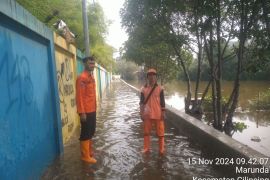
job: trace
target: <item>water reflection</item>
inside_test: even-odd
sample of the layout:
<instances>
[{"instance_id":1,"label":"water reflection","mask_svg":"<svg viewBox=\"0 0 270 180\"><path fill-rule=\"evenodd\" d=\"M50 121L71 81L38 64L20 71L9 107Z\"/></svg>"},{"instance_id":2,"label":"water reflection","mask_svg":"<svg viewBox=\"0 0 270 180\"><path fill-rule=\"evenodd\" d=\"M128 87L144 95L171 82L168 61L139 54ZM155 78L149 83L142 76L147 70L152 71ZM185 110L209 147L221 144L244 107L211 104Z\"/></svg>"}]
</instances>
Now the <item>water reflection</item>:
<instances>
[{"instance_id":1,"label":"water reflection","mask_svg":"<svg viewBox=\"0 0 270 180\"><path fill-rule=\"evenodd\" d=\"M169 96L167 94L165 98L166 98L166 103L179 110L183 110L185 107L184 100L184 96L180 96L179 93L178 94L177 92Z\"/></svg>"},{"instance_id":2,"label":"water reflection","mask_svg":"<svg viewBox=\"0 0 270 180\"><path fill-rule=\"evenodd\" d=\"M270 123L269 119L270 115L270 112L250 112L248 113L236 113L235 117L233 119L234 122L243 122L247 125L247 129L243 130L243 132L238 132L234 133L233 138L253 148L270 157ZM255 142L250 139L254 136L260 137L261 141L259 142Z\"/></svg>"}]
</instances>

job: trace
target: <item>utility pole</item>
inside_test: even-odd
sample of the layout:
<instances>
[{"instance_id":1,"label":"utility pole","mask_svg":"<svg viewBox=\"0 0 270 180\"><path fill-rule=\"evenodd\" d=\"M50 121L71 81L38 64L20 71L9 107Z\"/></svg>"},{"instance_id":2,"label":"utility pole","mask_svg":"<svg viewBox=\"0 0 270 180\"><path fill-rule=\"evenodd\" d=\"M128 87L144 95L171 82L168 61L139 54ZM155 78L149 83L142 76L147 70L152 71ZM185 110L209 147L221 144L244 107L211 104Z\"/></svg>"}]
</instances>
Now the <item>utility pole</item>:
<instances>
[{"instance_id":1,"label":"utility pole","mask_svg":"<svg viewBox=\"0 0 270 180\"><path fill-rule=\"evenodd\" d=\"M86 0L82 0L82 13L83 21L84 37L85 53L86 56L90 56L90 52L89 39L88 21L87 12L87 7Z\"/></svg>"}]
</instances>

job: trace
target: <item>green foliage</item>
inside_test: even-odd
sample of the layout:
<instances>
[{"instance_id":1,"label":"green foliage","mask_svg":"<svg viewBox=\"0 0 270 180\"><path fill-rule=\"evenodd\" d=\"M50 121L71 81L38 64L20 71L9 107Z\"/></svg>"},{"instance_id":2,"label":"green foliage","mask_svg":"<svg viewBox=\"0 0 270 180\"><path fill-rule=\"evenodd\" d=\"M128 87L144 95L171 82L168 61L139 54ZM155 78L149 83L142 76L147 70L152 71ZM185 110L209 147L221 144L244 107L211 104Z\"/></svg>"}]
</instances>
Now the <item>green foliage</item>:
<instances>
[{"instance_id":1,"label":"green foliage","mask_svg":"<svg viewBox=\"0 0 270 180\"><path fill-rule=\"evenodd\" d=\"M267 59L261 60L259 60L259 54L257 54L257 58L252 56L255 55L255 52L249 52L251 51L255 51L251 49L248 49L244 57L244 68L242 73L240 77L241 80L270 80L270 62L266 57L270 56L269 52L267 52L263 53L263 56ZM229 46L226 50L224 54L225 57L229 57L224 59L222 69L222 79L231 81L234 80L236 75L237 59L236 55L234 54L234 50L238 45L235 43ZM201 80L206 81L210 80L210 68L208 62L204 61L203 60L202 65ZM198 65L197 60L193 60L189 66L190 79L194 81L196 80L197 70ZM184 75L180 72L179 78L183 80L184 80ZM217 49L215 46L214 51L215 57L217 53ZM214 62L216 62L216 58L215 59L214 57Z\"/></svg>"},{"instance_id":2,"label":"green foliage","mask_svg":"<svg viewBox=\"0 0 270 180\"><path fill-rule=\"evenodd\" d=\"M17 0L23 7L29 11L42 22L55 31L53 24L62 19L67 25L72 33L76 35L75 42L76 40L76 47L84 52L85 51L84 46L83 19L82 21L82 1L80 0L30 0ZM105 38L107 34L107 28L110 22L106 21L102 7L97 3L92 3L87 6L88 12L89 29L90 49L90 53L97 57L97 62L107 69L111 70L114 65L113 54L114 48L105 43Z\"/></svg>"},{"instance_id":3,"label":"green foliage","mask_svg":"<svg viewBox=\"0 0 270 180\"><path fill-rule=\"evenodd\" d=\"M241 132L245 129L247 129L247 125L245 123L241 122L238 122L234 123L234 129L237 131Z\"/></svg>"},{"instance_id":4,"label":"green foliage","mask_svg":"<svg viewBox=\"0 0 270 180\"><path fill-rule=\"evenodd\" d=\"M88 14L89 28L90 34L89 32L90 44L90 48L92 44L93 48L97 44L103 44L105 43L105 39L107 32L107 28L108 24L106 23L104 13L102 7L97 3L93 3L95 4L90 4L88 7Z\"/></svg>"},{"instance_id":5,"label":"green foliage","mask_svg":"<svg viewBox=\"0 0 270 180\"><path fill-rule=\"evenodd\" d=\"M158 1L150 0L126 0L124 8L121 10L122 24L126 29L130 37L125 47L125 52L126 58L134 61L139 64L144 64L151 67L154 61L161 61L165 59L161 55L160 59L159 52L174 58L173 47L177 47L180 52L182 47L198 46L199 41L203 47L205 44L203 39L195 39L204 35L209 48L210 43L213 43L213 63L217 65L218 55L218 46L220 46L222 55L222 77L227 80L234 80L237 72L237 54L239 50L239 43L240 38L245 38L244 52L243 63L240 72L245 74L240 76L243 79L252 78L254 74L256 79L261 79L262 75L266 78L269 71L270 63L270 32L269 34L270 20L269 16L270 6L265 0L259 1L246 1L242 0L238 1L226 0L222 1L206 0L194 0L190 1L184 0L173 1L169 0ZM244 7L245 23L244 31L246 31L245 37L240 37L240 27L241 11ZM193 61L194 65L191 65L191 78L196 79L197 62ZM202 77L209 77L208 69L202 69L203 72ZM220 16L220 33L218 34L217 30L218 26L217 22ZM166 44L168 48L160 48L159 44ZM206 51L204 47L204 56L207 60ZM220 35L220 41L216 40L218 35ZM214 39L210 40L211 32ZM203 67L209 68L209 64ZM230 43L226 46L227 41Z\"/></svg>"},{"instance_id":6,"label":"green foliage","mask_svg":"<svg viewBox=\"0 0 270 180\"><path fill-rule=\"evenodd\" d=\"M206 96L203 102L203 107L204 111L209 112L211 112L213 108L212 103L212 97L210 96Z\"/></svg>"},{"instance_id":7,"label":"green foliage","mask_svg":"<svg viewBox=\"0 0 270 180\"><path fill-rule=\"evenodd\" d=\"M97 58L97 62L103 67L105 67L108 71L112 72L112 71L115 66L115 61L112 56L113 52L114 52L114 48L106 44L96 44L91 51L92 55L93 53L96 58Z\"/></svg>"},{"instance_id":8,"label":"green foliage","mask_svg":"<svg viewBox=\"0 0 270 180\"><path fill-rule=\"evenodd\" d=\"M129 37L124 50L124 54L126 58L140 64L157 67L167 58L177 67L181 67L182 72L178 72L181 78L187 81L187 101L185 101L185 111L189 113L191 107L189 103L192 96L190 85L190 71L192 80L200 80L204 78L211 79L213 87L212 90L217 99L215 107L212 107L212 99L208 98L204 104L204 109L214 112L214 127L221 130L223 128L222 119L222 114L226 117L225 129L229 134L232 124L232 117L237 106L238 101L240 82L240 78L248 78L257 73L258 78L263 74L267 75L269 71L270 58L269 54L270 50L270 18L269 14L270 10L270 4L265 0L256 0L252 1L242 0L224 0L220 1L212 0L164 0L160 1L152 0L126 0L125 5L121 12L123 28L125 27ZM225 99L219 99L223 96L222 87L222 79L234 80L234 87L231 93L226 112L222 113L222 106L225 106ZM190 55L190 51L194 55L194 59Z\"/></svg>"},{"instance_id":9,"label":"green foliage","mask_svg":"<svg viewBox=\"0 0 270 180\"><path fill-rule=\"evenodd\" d=\"M204 99L203 103L202 105L205 112L213 112L212 97L213 96L207 95ZM228 97L222 97L221 103L224 108L225 106L228 101Z\"/></svg>"},{"instance_id":10,"label":"green foliage","mask_svg":"<svg viewBox=\"0 0 270 180\"><path fill-rule=\"evenodd\" d=\"M122 21L122 25L126 28L129 38L126 43L123 52L123 56L125 59L133 61L139 65L143 65L147 68L152 67L156 68L160 72L160 77L161 81L167 81L168 79L172 79L176 77L176 72L179 71L179 59L175 53L176 48L180 53L183 61L188 64L192 61L192 54L186 49L181 50L181 46L185 40L185 36L179 33L172 33L171 27L179 20L175 19L172 23L169 22L170 16L175 12L177 8L182 9L183 5L179 3L175 2L164 1L165 4L159 1L147 0L148 1L138 0L126 0L124 7L121 11ZM162 9L167 6L170 6L170 10Z\"/></svg>"},{"instance_id":11,"label":"green foliage","mask_svg":"<svg viewBox=\"0 0 270 180\"><path fill-rule=\"evenodd\" d=\"M122 79L127 80L135 80L136 78L136 74L139 70L139 67L133 62L124 60L120 60L116 62L116 66L115 71L116 74L120 74Z\"/></svg>"},{"instance_id":12,"label":"green foliage","mask_svg":"<svg viewBox=\"0 0 270 180\"><path fill-rule=\"evenodd\" d=\"M270 110L270 90L269 88L266 92L260 93L259 94L254 100L250 101L250 106L252 109L259 110Z\"/></svg>"}]
</instances>

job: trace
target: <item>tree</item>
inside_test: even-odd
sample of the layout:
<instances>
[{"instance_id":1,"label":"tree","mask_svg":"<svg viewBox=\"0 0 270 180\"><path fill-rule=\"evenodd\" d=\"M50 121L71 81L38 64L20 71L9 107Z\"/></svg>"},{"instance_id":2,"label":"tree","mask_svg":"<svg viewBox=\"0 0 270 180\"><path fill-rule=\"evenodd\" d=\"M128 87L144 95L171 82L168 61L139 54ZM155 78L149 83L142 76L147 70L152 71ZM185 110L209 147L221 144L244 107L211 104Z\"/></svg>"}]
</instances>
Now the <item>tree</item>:
<instances>
[{"instance_id":1,"label":"tree","mask_svg":"<svg viewBox=\"0 0 270 180\"><path fill-rule=\"evenodd\" d=\"M122 23L130 36L130 40L126 47L127 54L132 48L133 59L137 59L143 62L147 59L151 59L157 50L153 46L149 46L149 42L154 42L158 44L164 43L169 47L167 55L178 66L182 69L187 85L187 93L185 105L186 112L191 113L198 111L202 103L198 103L198 90L201 73L207 71L201 67L209 68L209 83L203 94L202 101L211 85L214 127L229 134L233 127L232 120L233 115L237 106L238 100L241 75L245 72L251 72L251 70L257 72L265 68L269 68L270 60L269 21L270 3L265 0L192 0L173 1L169 0L158 1L152 0L126 0L125 6L122 10ZM234 79L234 87L229 99L224 108L221 101L223 99L222 88L223 72L228 64L231 64L230 71L235 73ZM195 96L195 102L191 103L191 95L190 78L188 68L189 61L184 52L192 52L196 54L197 66ZM141 33L145 36L140 37ZM204 64L208 61L208 65Z\"/></svg>"},{"instance_id":2,"label":"tree","mask_svg":"<svg viewBox=\"0 0 270 180\"><path fill-rule=\"evenodd\" d=\"M124 7L121 11L122 20L122 24L126 29L126 30L129 35L129 39L130 43L126 45L126 51L128 54L131 46L137 52L132 52L129 54L134 54L133 59L135 59L136 54L140 54L139 56L142 62L146 63L146 65L153 66L153 58L156 60L154 65L161 64L163 62L158 62L158 58L161 61L168 60L172 63L174 63L178 68L182 68L185 75L188 88L186 105L186 109L188 111L191 100L191 90L189 77L185 63L188 59L184 59L183 55L188 49L182 49L183 42L185 41L185 37L180 33L179 28L174 25L177 21L170 21L174 14L175 10L175 6L180 8L179 3L163 4L163 2L156 1L150 0L142 1L144 0L134 0L136 1L126 0ZM138 47L134 48L134 44L138 45ZM168 3L165 0L164 3Z\"/></svg>"},{"instance_id":3,"label":"tree","mask_svg":"<svg viewBox=\"0 0 270 180\"><path fill-rule=\"evenodd\" d=\"M75 0L64 0L66 1L58 0L51 0L49 4L48 1L40 0L18 0L16 1L29 11L42 22L55 31L54 23L61 19L66 22L69 28L76 36L75 40L77 48L78 48L84 51L84 40L83 31L82 12L81 1ZM105 20L105 18L102 7L97 3L93 3L88 5L88 18L89 24L90 50L91 54L97 57L97 62L110 71L114 64L113 56L114 48L105 43L105 38L107 34L107 29L110 22Z\"/></svg>"},{"instance_id":4,"label":"tree","mask_svg":"<svg viewBox=\"0 0 270 180\"><path fill-rule=\"evenodd\" d=\"M238 40L239 45L236 49L237 61L238 59L237 68L237 72L234 83L234 87L229 100L226 106L226 121L224 127L226 133L229 134L232 128L232 118L234 113L237 106L239 93L240 81L240 76L245 69L243 66L244 65L245 55L247 47L247 40L258 39L258 36L255 36L259 33L261 33L265 36L267 42L269 40L269 33L263 33L269 31L269 28L267 31L268 18L262 17L266 12L266 8L263 7L264 1L257 0L251 1L243 0L239 0L241 1L234 2L235 7L234 11L236 16L238 16L239 20L238 24L240 29L236 32L236 36ZM269 43L263 41L257 45L265 45L269 50Z\"/></svg>"},{"instance_id":5,"label":"tree","mask_svg":"<svg viewBox=\"0 0 270 180\"><path fill-rule=\"evenodd\" d=\"M117 64L115 71L116 74L120 74L122 79L129 80L135 80L136 78L135 74L139 71L139 67L133 62L131 61L127 61L124 59L120 59L122 60L118 60L116 64Z\"/></svg>"}]
</instances>

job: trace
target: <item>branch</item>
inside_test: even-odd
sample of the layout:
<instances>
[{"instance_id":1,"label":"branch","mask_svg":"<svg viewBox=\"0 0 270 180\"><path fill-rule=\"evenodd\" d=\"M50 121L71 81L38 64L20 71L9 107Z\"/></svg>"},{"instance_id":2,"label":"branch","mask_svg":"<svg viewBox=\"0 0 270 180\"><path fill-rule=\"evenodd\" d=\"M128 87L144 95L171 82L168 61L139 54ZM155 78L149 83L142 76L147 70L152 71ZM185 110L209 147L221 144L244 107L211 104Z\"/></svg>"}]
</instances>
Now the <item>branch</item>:
<instances>
[{"instance_id":1,"label":"branch","mask_svg":"<svg viewBox=\"0 0 270 180\"><path fill-rule=\"evenodd\" d=\"M221 57L223 57L225 52L226 47L227 49L228 44L231 39L231 36L233 31L234 23L234 19L231 26L231 28L228 39L226 42L224 47L222 51ZM225 58L224 57L224 59L225 59Z\"/></svg>"}]
</instances>

